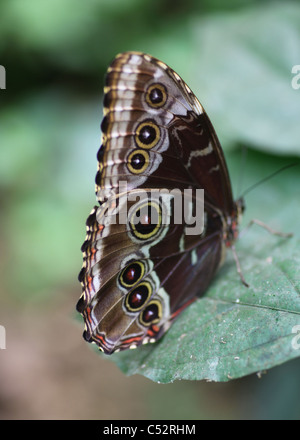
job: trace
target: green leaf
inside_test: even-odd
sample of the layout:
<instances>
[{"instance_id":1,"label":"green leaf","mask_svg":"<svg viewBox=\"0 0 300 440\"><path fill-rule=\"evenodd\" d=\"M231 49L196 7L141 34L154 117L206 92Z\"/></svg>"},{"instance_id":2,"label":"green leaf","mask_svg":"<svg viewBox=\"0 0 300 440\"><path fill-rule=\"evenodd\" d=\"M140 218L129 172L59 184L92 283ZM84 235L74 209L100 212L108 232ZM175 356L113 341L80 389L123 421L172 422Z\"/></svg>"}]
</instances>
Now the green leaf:
<instances>
[{"instance_id":1,"label":"green leaf","mask_svg":"<svg viewBox=\"0 0 300 440\"><path fill-rule=\"evenodd\" d=\"M291 83L293 76L291 72L293 66L299 64L300 42L300 7L294 3L286 2L241 11L237 13L213 17L208 20L194 20L194 38L197 48L197 54L190 69L191 84L206 109L213 119L215 127L224 145L231 146L237 141L252 145L261 150L278 154L300 154L300 126L298 121L300 112L300 90L295 90Z\"/></svg>"},{"instance_id":2,"label":"green leaf","mask_svg":"<svg viewBox=\"0 0 300 440\"><path fill-rule=\"evenodd\" d=\"M295 237L287 239L272 235L255 225L244 233L237 243L237 251L244 275L251 287L245 288L241 282L230 249L226 262L217 275L204 297L196 301L181 314L161 341L132 351L126 351L112 355L111 359L128 375L141 374L157 382L167 383L177 379L226 381L270 368L300 355L300 350L295 349L292 342L296 335L293 331L293 327L300 324L300 240L299 227L300 209L299 205L300 191L299 167L297 166L281 173L249 194L247 214L243 226L253 217L258 217L270 226L286 232L293 232ZM288 162L274 157L251 152L247 162L246 179L253 180L261 174L266 176ZM239 153L228 156L233 177L239 174Z\"/></svg>"},{"instance_id":3,"label":"green leaf","mask_svg":"<svg viewBox=\"0 0 300 440\"><path fill-rule=\"evenodd\" d=\"M24 301L29 297L42 298L53 294L54 289L76 279L82 263L80 248L85 236L85 220L95 202L94 187L94 178L96 167L96 152L100 142L99 122L100 111L98 102L80 100L58 91L52 90L32 96L17 107L8 107L1 113L2 129L2 144L0 152L0 186L2 190L4 208L2 223L3 236L8 242L2 245L6 253L1 272L2 281L9 291ZM9 276L12 267L18 267L18 276ZM78 295L81 288L78 284Z\"/></svg>"}]
</instances>

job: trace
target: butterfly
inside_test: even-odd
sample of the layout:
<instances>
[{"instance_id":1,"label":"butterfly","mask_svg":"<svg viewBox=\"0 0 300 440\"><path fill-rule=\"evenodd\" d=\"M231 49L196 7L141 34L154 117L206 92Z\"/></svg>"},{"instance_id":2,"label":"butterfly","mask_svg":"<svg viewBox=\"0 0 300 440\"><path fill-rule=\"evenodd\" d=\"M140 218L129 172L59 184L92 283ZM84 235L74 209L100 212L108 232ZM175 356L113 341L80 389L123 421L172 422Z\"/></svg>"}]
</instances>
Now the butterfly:
<instances>
[{"instance_id":1,"label":"butterfly","mask_svg":"<svg viewBox=\"0 0 300 440\"><path fill-rule=\"evenodd\" d=\"M77 304L77 310L82 314L85 323L84 340L96 343L103 352L108 354L156 341L163 336L177 316L192 302L203 295L219 267L223 264L226 249L232 247L238 235L239 218L244 209L244 199L234 201L229 175L223 152L215 131L202 105L178 74L164 63L149 55L138 52L126 52L118 55L108 68L104 90L104 117L101 125L102 133L102 144L98 152L98 170L96 176L96 190L98 205L93 208L86 222L87 236L82 246L83 266L78 277L82 287L82 295ZM199 189L204 190L202 223L198 233L188 233L199 199L195 192ZM187 190L191 195L187 203L175 205L174 188L184 195ZM178 211L183 215L180 222L176 217Z\"/></svg>"}]
</instances>

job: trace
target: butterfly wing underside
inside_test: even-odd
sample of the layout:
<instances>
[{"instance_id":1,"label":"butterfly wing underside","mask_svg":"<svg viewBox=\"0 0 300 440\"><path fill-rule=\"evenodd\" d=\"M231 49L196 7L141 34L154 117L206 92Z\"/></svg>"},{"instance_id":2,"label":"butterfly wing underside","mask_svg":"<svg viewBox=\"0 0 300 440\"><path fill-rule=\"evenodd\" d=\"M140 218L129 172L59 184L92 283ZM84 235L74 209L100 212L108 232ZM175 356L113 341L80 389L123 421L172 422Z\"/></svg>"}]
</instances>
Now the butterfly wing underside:
<instances>
[{"instance_id":1,"label":"butterfly wing underside","mask_svg":"<svg viewBox=\"0 0 300 440\"><path fill-rule=\"evenodd\" d=\"M174 318L189 304L206 290L223 257L225 223L235 210L227 168L221 147L211 123L199 101L180 77L164 63L148 55L135 52L129 52L118 55L108 69L104 91L104 118L102 124L103 142L98 154L98 171L96 177L96 192L99 204L95 206L87 220L87 237L82 247L84 262L79 277L83 291L77 306L78 311L83 315L86 327L84 337L90 342L95 342L106 354L158 340L170 326ZM172 192L176 187L179 191L204 189L204 208L202 230L197 234L188 234L188 220L182 215L182 223L177 223ZM197 197L193 196L190 201L191 212L196 209ZM126 204L128 214L124 221L123 209Z\"/></svg>"}]
</instances>

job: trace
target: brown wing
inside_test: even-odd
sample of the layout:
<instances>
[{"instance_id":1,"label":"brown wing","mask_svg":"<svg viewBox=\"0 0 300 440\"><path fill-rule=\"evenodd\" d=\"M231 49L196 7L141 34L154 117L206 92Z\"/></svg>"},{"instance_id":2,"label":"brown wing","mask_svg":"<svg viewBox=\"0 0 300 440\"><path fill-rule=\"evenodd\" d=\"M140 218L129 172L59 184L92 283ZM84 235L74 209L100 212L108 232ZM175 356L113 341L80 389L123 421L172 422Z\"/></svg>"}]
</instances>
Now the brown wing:
<instances>
[{"instance_id":1,"label":"brown wing","mask_svg":"<svg viewBox=\"0 0 300 440\"><path fill-rule=\"evenodd\" d=\"M127 182L129 188L184 188L191 186L204 189L207 202L229 216L234 209L234 205L228 171L220 144L208 116L195 96L181 78L165 64L154 58L141 53L129 52L120 55L114 60L108 71L105 90L104 109L105 116L102 124L103 136L103 144L99 151L99 169L96 179L96 189L100 201L105 200L105 191L113 190L121 179Z\"/></svg>"},{"instance_id":2,"label":"brown wing","mask_svg":"<svg viewBox=\"0 0 300 440\"><path fill-rule=\"evenodd\" d=\"M98 153L99 164L96 179L96 191L100 206L94 209L87 221L87 237L83 246L84 262L79 278L84 291L76 307L84 317L86 326L85 339L98 344L100 348L108 354L147 342L152 342L164 334L180 311L206 289L221 261L223 242L224 220L234 209L229 178L224 156L213 128L202 106L187 86L175 72L163 63L147 55L135 52L120 54L108 69L105 88L103 130L103 144ZM172 196L164 194L158 204L149 197L151 191L163 189L169 190L205 189L205 211L203 231L197 235L187 235L187 219L182 215L182 222L177 225ZM147 223L149 215L136 226L132 215L128 214L125 222L120 222L122 207L121 198L143 190L147 193L147 204L153 208L159 220L165 211L169 220L165 223L159 221ZM141 211L142 201L135 201L126 206L136 213ZM192 196L191 211L195 208L197 197Z\"/></svg>"}]
</instances>

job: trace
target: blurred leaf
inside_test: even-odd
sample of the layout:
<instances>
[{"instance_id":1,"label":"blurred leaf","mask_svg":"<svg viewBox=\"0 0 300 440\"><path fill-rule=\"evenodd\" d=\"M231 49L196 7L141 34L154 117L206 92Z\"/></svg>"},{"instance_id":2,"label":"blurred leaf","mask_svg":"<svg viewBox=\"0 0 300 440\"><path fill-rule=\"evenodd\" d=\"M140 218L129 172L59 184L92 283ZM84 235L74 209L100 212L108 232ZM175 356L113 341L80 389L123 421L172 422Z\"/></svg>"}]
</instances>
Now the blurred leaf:
<instances>
[{"instance_id":1,"label":"blurred leaf","mask_svg":"<svg viewBox=\"0 0 300 440\"><path fill-rule=\"evenodd\" d=\"M285 2L285 5L277 3L271 7L258 7L225 16L220 15L207 20L195 20L194 27L196 47L194 61L189 75L200 99L207 111L212 115L215 127L224 144L231 145L238 141L252 145L259 149L280 154L293 154L300 155L300 126L299 122L300 106L300 90L293 90L291 83L292 77L291 70L294 65L299 64L300 44L300 4Z\"/></svg>"},{"instance_id":2,"label":"blurred leaf","mask_svg":"<svg viewBox=\"0 0 300 440\"><path fill-rule=\"evenodd\" d=\"M278 238L255 226L242 236L237 243L237 250L245 278L250 285L248 289L241 284L232 256L229 252L227 261L216 277L204 298L200 299L186 309L179 317L160 342L141 347L133 352L127 351L112 355L111 359L127 374L142 374L157 382L171 382L177 379L225 381L270 368L300 355L300 350L293 349L292 340L295 336L293 327L300 324L300 279L299 275L300 259L299 208L300 186L299 166L283 172L254 192L249 199L247 219L258 217L274 228L295 233L295 237L288 239ZM258 172L264 170L265 175L277 168L281 160L267 156L261 156L251 153L247 165L247 178L256 174L258 165ZM233 175L238 175L238 161L236 156L231 156L234 160L230 161Z\"/></svg>"},{"instance_id":3,"label":"blurred leaf","mask_svg":"<svg viewBox=\"0 0 300 440\"><path fill-rule=\"evenodd\" d=\"M25 299L30 295L41 299L57 286L71 281L75 282L82 263L80 248L85 236L85 221L96 200L94 193L94 178L96 171L96 153L100 144L100 134L99 123L101 110L100 99L95 102L76 99L56 90L49 91L29 99L20 104L17 109L13 108L2 115L1 126L0 176L2 203L6 207L2 222L4 240L9 240L2 248L5 253L1 273L4 284L16 295ZM14 277L7 276L13 266L18 268L18 275ZM81 288L78 284L78 295Z\"/></svg>"},{"instance_id":4,"label":"blurred leaf","mask_svg":"<svg viewBox=\"0 0 300 440\"><path fill-rule=\"evenodd\" d=\"M21 61L25 65L29 65L32 70L37 71L46 63L49 67L49 72L42 72L45 74L51 74L51 70L57 66L64 70L77 71L98 72L103 62L108 63L118 49L117 45L121 34L123 43L130 40L130 32L122 32L123 27L134 12L138 6L138 0L115 0L108 2L104 0L93 0L86 2L67 0L54 0L50 2L46 0L4 0L1 5L0 30L0 49L6 49L9 55L22 53Z\"/></svg>"}]
</instances>

